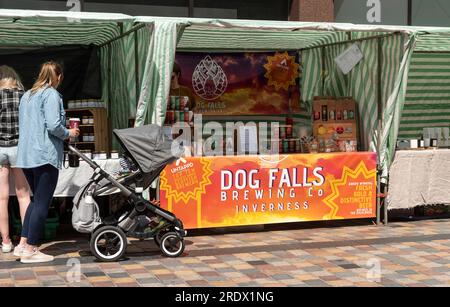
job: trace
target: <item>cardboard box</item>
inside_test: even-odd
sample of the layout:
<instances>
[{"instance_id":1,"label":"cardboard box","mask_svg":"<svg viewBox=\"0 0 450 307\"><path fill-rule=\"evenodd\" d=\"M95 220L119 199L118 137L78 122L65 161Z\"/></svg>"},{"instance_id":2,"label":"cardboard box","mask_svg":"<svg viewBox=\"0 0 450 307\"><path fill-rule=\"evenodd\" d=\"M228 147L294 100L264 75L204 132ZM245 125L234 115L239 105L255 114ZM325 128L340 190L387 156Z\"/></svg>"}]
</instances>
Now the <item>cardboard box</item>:
<instances>
[{"instance_id":1,"label":"cardboard box","mask_svg":"<svg viewBox=\"0 0 450 307\"><path fill-rule=\"evenodd\" d=\"M352 98L345 97L343 98L321 97L315 97L313 103L313 119L314 123L319 122L328 123L350 121L348 122L356 121L357 114L356 103Z\"/></svg>"},{"instance_id":2,"label":"cardboard box","mask_svg":"<svg viewBox=\"0 0 450 307\"><path fill-rule=\"evenodd\" d=\"M315 138L321 139L325 139L332 138L336 133L340 140L341 139L357 139L357 127L356 122L352 123L325 123L319 122L313 124L313 134Z\"/></svg>"}]
</instances>

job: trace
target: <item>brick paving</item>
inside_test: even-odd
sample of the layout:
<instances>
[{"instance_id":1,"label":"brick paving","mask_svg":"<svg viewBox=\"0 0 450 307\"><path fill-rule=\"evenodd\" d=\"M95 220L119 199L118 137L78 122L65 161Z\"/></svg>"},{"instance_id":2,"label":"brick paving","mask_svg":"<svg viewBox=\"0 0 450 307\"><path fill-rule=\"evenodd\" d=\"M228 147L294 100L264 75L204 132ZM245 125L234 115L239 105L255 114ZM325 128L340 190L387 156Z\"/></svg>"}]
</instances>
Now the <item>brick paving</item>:
<instances>
[{"instance_id":1,"label":"brick paving","mask_svg":"<svg viewBox=\"0 0 450 307\"><path fill-rule=\"evenodd\" d=\"M103 263L96 261L90 253L87 238L75 237L45 244L42 250L57 257L53 263L34 265L22 264L10 254L0 254L0 287L66 286L77 287L130 287L143 286L147 287L164 286L195 287L248 287L293 286L310 287L349 286L429 287L450 286L450 219L392 223L388 227L363 224L321 228L306 228L302 225L262 231L244 232L231 232L217 231L207 234L196 231L195 235L187 238L186 254L176 259L164 258L152 241L141 242L136 240L130 240L126 259L115 263Z\"/></svg>"}]
</instances>

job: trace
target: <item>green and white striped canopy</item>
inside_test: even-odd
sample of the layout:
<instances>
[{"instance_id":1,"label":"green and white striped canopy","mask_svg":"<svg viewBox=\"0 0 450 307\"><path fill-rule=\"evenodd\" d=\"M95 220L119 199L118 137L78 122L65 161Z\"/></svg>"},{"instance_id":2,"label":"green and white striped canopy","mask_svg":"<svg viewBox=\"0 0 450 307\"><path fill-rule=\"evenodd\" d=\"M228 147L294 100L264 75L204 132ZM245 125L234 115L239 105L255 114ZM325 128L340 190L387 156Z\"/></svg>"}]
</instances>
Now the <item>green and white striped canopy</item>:
<instances>
[{"instance_id":1,"label":"green and white striped canopy","mask_svg":"<svg viewBox=\"0 0 450 307\"><path fill-rule=\"evenodd\" d=\"M378 26L342 24L231 20L175 19L144 17L137 17L136 21L154 25L154 43L149 54L153 53L153 57L148 59L153 68L144 77L148 78L143 84L151 80L154 87L142 92L137 114L137 123L142 124L146 114L149 121L161 124L164 119L165 102L167 98L170 74L176 50L189 51L227 51L298 50L302 52L303 72L301 95L304 102L310 103L313 97L318 95L345 96L353 96L358 102L361 121L362 148L379 151L379 157L384 177L388 177L388 168L393 158L400 127L400 119L403 112L405 97L410 97L411 92L406 96L410 63L414 50L430 52L450 51L450 28ZM343 75L333 60L356 40L364 55L364 60L347 75ZM383 112L381 126L377 125L379 102ZM378 80L378 68L381 76ZM159 85L154 84L155 79Z\"/></svg>"},{"instance_id":2,"label":"green and white striped canopy","mask_svg":"<svg viewBox=\"0 0 450 307\"><path fill-rule=\"evenodd\" d=\"M87 45L91 44L98 45L106 42L120 35L120 30L119 23L133 23L133 17L121 14L84 13L76 12L26 11L28 10L0 10L0 46L28 46L32 47L47 46L55 46L76 44Z\"/></svg>"},{"instance_id":3,"label":"green and white striped canopy","mask_svg":"<svg viewBox=\"0 0 450 307\"><path fill-rule=\"evenodd\" d=\"M0 48L38 48L69 45L101 45L107 43L120 35L134 24L133 17L121 14L65 12L15 10L0 10ZM130 51L134 49L129 46L128 40L122 39L101 48L100 56L103 61L102 69L103 89L103 97L105 101L109 101L109 114L112 119L113 128L123 127L127 125L129 114L130 100L135 99L135 86L129 87L126 81L127 75L127 66L134 67L130 59ZM111 53L111 63L106 60Z\"/></svg>"},{"instance_id":4,"label":"green and white striped canopy","mask_svg":"<svg viewBox=\"0 0 450 307\"><path fill-rule=\"evenodd\" d=\"M176 51L225 51L229 52L281 50L297 50L302 53L302 71L301 98L306 104L310 103L315 95L353 96L358 102L361 120L361 131L364 149L378 150L385 177L394 153L396 140L400 133L400 137L418 134L420 123L428 124L435 120L446 119L450 110L438 116L439 112L447 108L446 102L450 95L450 81L446 76L450 49L450 28L379 26L329 23L309 23L297 22L150 17L134 17L116 14L5 10L0 10L0 47L28 46L33 47L79 44L93 44L102 46L100 51L103 73L103 97L109 104L114 127L126 126L128 117L136 116L137 126L149 122L163 124L172 68ZM336 65L334 58L354 43L358 44L365 58L347 75L343 75ZM377 120L379 102L383 108L382 129L380 134ZM104 45L137 25L145 25L128 35ZM306 120L310 114L304 114L300 117Z\"/></svg>"}]
</instances>

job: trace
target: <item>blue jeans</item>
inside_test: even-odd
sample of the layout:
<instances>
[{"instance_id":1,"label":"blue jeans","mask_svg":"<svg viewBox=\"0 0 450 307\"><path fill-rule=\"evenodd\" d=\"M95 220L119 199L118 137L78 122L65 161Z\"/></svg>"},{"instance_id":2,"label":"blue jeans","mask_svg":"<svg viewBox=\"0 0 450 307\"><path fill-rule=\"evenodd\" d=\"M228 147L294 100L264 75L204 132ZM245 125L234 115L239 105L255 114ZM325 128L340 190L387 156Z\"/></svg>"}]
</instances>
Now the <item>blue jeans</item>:
<instances>
[{"instance_id":1,"label":"blue jeans","mask_svg":"<svg viewBox=\"0 0 450 307\"><path fill-rule=\"evenodd\" d=\"M22 237L27 238L27 243L30 245L37 245L42 234L46 219L48 215L48 210L51 203L58 179L59 173L58 169L51 165L48 164L37 168L23 169L23 171L33 194L33 198L26 212L22 230Z\"/></svg>"}]
</instances>

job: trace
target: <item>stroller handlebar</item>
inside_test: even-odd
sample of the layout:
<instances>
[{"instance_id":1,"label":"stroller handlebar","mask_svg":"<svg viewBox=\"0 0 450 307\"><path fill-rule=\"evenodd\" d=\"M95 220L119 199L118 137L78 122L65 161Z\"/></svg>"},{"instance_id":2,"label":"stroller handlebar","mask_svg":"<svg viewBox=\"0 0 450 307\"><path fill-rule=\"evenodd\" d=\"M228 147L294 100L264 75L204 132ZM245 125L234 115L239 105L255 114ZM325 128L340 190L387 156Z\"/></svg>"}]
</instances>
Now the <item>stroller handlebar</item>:
<instances>
[{"instance_id":1,"label":"stroller handlebar","mask_svg":"<svg viewBox=\"0 0 450 307\"><path fill-rule=\"evenodd\" d=\"M96 173L100 174L102 177L108 180L115 186L121 190L123 194L127 197L131 197L129 196L132 195L132 192L114 178L108 173L102 169L99 165L90 159L82 153L76 148L69 144L68 145L68 149L78 156L87 163L90 167L94 169Z\"/></svg>"}]
</instances>

